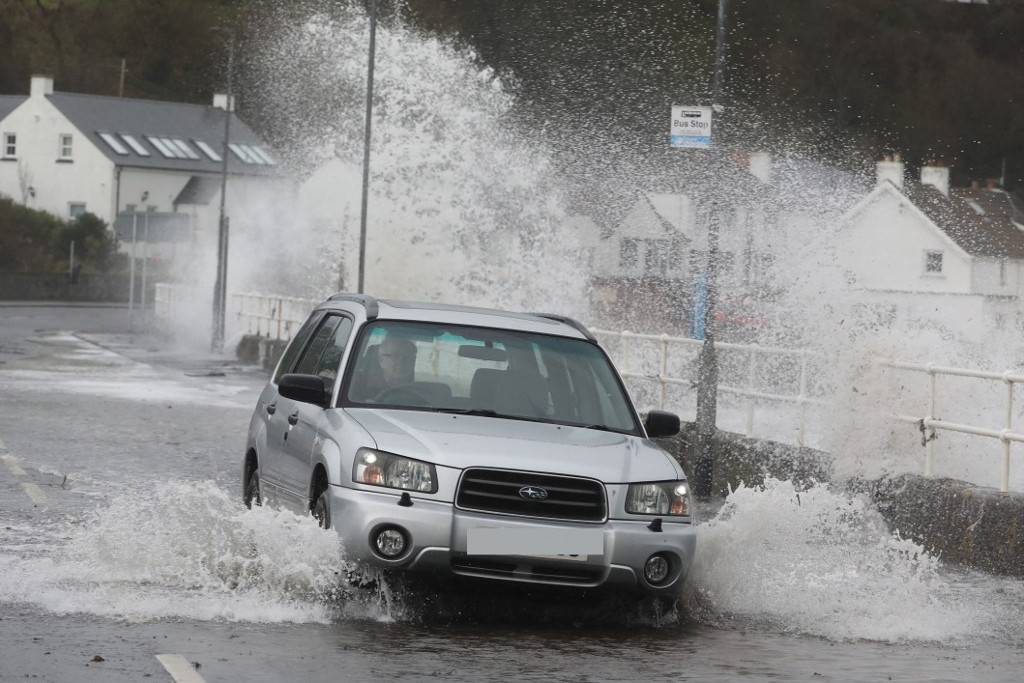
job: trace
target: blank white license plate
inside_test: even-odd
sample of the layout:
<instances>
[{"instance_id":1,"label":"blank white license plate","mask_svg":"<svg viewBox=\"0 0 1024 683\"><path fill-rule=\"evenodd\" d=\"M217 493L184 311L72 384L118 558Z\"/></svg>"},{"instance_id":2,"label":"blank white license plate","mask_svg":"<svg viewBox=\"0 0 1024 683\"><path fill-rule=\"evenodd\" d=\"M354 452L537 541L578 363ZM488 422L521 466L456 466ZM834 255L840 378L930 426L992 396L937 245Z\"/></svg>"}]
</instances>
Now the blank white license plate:
<instances>
[{"instance_id":1,"label":"blank white license plate","mask_svg":"<svg viewBox=\"0 0 1024 683\"><path fill-rule=\"evenodd\" d=\"M589 555L604 555L604 535L599 529L557 529L476 527L467 529L467 554L472 555L515 555L552 557L556 559L575 560L585 561Z\"/></svg>"}]
</instances>

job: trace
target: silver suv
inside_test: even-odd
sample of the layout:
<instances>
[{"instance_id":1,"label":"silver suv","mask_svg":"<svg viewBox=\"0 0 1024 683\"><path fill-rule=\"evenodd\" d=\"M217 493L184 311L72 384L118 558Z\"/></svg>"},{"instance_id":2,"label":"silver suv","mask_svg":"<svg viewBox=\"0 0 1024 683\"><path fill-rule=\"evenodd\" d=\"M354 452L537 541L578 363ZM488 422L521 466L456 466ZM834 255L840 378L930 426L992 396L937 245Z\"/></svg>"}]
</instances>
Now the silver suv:
<instances>
[{"instance_id":1,"label":"silver suv","mask_svg":"<svg viewBox=\"0 0 1024 683\"><path fill-rule=\"evenodd\" d=\"M677 434L680 420L670 412L650 411L642 422L611 362L588 329L566 317L376 299L365 295L337 294L318 306L293 338L260 397L251 421L242 471L245 504L269 502L315 516L323 527L338 531L349 558L394 570L434 572L503 581L591 588L605 585L656 595L678 594L694 557L695 535L687 480L678 462L647 438Z\"/></svg>"}]
</instances>

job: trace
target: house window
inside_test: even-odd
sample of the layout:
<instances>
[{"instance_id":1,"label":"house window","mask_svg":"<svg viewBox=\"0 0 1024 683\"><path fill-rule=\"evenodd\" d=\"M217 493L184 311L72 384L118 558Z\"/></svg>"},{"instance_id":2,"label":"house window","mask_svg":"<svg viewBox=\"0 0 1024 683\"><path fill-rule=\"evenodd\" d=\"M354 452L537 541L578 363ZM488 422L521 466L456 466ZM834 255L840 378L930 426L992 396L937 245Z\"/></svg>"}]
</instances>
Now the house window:
<instances>
[{"instance_id":1,"label":"house window","mask_svg":"<svg viewBox=\"0 0 1024 683\"><path fill-rule=\"evenodd\" d=\"M7 158L12 158L16 157L17 146L16 143L16 133L4 133L3 138L3 156Z\"/></svg>"},{"instance_id":2,"label":"house window","mask_svg":"<svg viewBox=\"0 0 1024 683\"><path fill-rule=\"evenodd\" d=\"M667 275L671 255L670 248L670 241L666 239L651 239L646 242L645 263L645 273L649 275L663 276Z\"/></svg>"},{"instance_id":3,"label":"house window","mask_svg":"<svg viewBox=\"0 0 1024 683\"><path fill-rule=\"evenodd\" d=\"M59 160L71 160L73 155L73 149L72 145L73 141L73 136L70 134L59 134Z\"/></svg>"},{"instance_id":4,"label":"house window","mask_svg":"<svg viewBox=\"0 0 1024 683\"><path fill-rule=\"evenodd\" d=\"M943 268L943 252L939 251L925 251L925 275L941 275Z\"/></svg>"},{"instance_id":5,"label":"house window","mask_svg":"<svg viewBox=\"0 0 1024 683\"><path fill-rule=\"evenodd\" d=\"M691 250L689 253L689 268L692 273L702 273L706 271L708 255L706 251L700 250Z\"/></svg>"},{"instance_id":6,"label":"house window","mask_svg":"<svg viewBox=\"0 0 1024 683\"><path fill-rule=\"evenodd\" d=\"M619 264L621 268L627 269L637 267L639 260L639 240L632 238L623 238L620 245L620 259Z\"/></svg>"},{"instance_id":7,"label":"house window","mask_svg":"<svg viewBox=\"0 0 1024 683\"><path fill-rule=\"evenodd\" d=\"M72 221L86 212L86 203L69 203L69 216Z\"/></svg>"}]
</instances>

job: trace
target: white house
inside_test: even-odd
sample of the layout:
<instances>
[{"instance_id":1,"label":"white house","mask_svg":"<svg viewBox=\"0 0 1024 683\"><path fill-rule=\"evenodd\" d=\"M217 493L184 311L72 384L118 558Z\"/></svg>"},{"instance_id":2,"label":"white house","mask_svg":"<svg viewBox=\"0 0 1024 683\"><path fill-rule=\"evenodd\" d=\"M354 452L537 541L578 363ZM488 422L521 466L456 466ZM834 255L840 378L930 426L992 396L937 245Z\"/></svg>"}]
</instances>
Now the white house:
<instances>
[{"instance_id":1,"label":"white house","mask_svg":"<svg viewBox=\"0 0 1024 683\"><path fill-rule=\"evenodd\" d=\"M192 242L215 234L218 223L225 136L225 116L230 115L230 136L226 164L228 215L255 201L267 201L268 197L291 195L292 187L268 146L234 113L227 114L227 96L216 96L211 106L55 92L52 77L32 76L29 96L0 96L0 196L7 196L29 207L44 210L67 219L89 211L112 225L120 212L152 212L187 222Z\"/></svg>"},{"instance_id":2,"label":"white house","mask_svg":"<svg viewBox=\"0 0 1024 683\"><path fill-rule=\"evenodd\" d=\"M592 307L596 316L610 325L623 325L636 331L663 330L688 331L696 278L707 271L711 223L717 224L717 282L719 286L716 313L720 333L733 340L757 334L753 327L762 323L783 283L778 271L789 267L785 260L798 242L852 202L857 188L850 177L804 162L791 160L773 161L767 153L757 153L693 165L685 193L651 193L642 195L621 221L599 241L594 251Z\"/></svg>"},{"instance_id":3,"label":"white house","mask_svg":"<svg viewBox=\"0 0 1024 683\"><path fill-rule=\"evenodd\" d=\"M877 186L852 208L842 221L835 245L835 258L858 297L858 312L861 324L935 323L967 339L981 340L987 332L1013 325L1024 330L1024 208L1014 196L997 187L950 188L949 168L937 165L923 167L920 182L906 180L903 163L895 156L877 164Z\"/></svg>"}]
</instances>

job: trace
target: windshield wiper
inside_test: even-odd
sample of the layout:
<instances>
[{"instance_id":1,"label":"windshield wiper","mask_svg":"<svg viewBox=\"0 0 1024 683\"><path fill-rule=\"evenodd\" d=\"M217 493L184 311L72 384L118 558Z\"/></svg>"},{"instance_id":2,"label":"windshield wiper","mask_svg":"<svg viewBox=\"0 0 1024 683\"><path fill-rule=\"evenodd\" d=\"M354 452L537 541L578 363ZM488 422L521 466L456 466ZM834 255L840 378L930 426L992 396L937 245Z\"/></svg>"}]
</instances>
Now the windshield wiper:
<instances>
[{"instance_id":1,"label":"windshield wiper","mask_svg":"<svg viewBox=\"0 0 1024 683\"><path fill-rule=\"evenodd\" d=\"M581 429L596 429L600 431L607 432L617 432L617 429L613 429L607 425L579 425Z\"/></svg>"},{"instance_id":2,"label":"windshield wiper","mask_svg":"<svg viewBox=\"0 0 1024 683\"><path fill-rule=\"evenodd\" d=\"M490 409L470 408L435 408L434 411L440 413L477 416L497 417L498 413L495 411Z\"/></svg>"}]
</instances>

